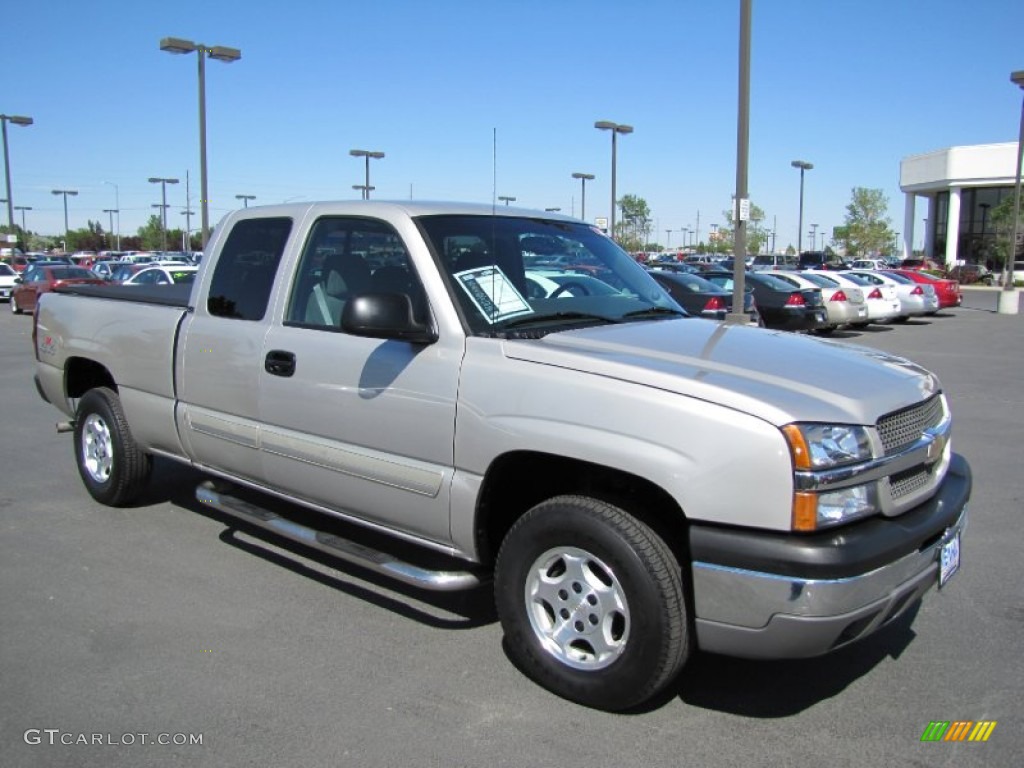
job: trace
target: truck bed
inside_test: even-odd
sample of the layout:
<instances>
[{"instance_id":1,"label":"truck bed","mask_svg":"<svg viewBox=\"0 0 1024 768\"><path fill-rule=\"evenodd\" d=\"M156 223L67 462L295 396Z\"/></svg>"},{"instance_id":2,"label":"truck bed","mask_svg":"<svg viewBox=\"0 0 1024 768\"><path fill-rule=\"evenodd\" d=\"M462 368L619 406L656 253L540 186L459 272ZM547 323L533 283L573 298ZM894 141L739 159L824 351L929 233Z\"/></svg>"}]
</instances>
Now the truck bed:
<instances>
[{"instance_id":1,"label":"truck bed","mask_svg":"<svg viewBox=\"0 0 1024 768\"><path fill-rule=\"evenodd\" d=\"M184 283L167 285L131 285L127 286L118 284L104 285L74 284L58 287L54 292L136 303L155 304L185 308L189 306L190 298L193 285Z\"/></svg>"}]
</instances>

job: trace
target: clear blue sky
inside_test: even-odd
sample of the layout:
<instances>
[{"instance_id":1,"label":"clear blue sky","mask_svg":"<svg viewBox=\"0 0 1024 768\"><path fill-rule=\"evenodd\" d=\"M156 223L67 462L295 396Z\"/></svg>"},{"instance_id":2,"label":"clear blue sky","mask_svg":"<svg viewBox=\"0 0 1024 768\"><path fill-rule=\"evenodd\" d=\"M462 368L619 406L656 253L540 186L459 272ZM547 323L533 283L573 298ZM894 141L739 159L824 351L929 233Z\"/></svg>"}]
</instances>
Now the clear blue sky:
<instances>
[{"instance_id":1,"label":"clear blue sky","mask_svg":"<svg viewBox=\"0 0 1024 768\"><path fill-rule=\"evenodd\" d=\"M370 164L374 198L490 201L493 195L515 195L518 205L580 213L580 184L570 177L575 170L597 175L587 186L587 219L610 214L610 134L593 128L596 119L632 124L636 132L619 139L618 191L646 198L664 243L667 228L678 246L683 228L721 223L735 186L739 0L608 2L604 0L465 0L333 2L75 0L42 0L6 6L0 113L34 117L32 127L8 126L15 204L28 205L27 228L50 235L63 231L63 207L53 188L78 189L69 202L72 229L96 219L106 225L118 185L122 233L134 233L160 202L160 187L146 182L150 176L181 177L182 185L168 188L169 217L184 225L185 175L190 173L193 208L199 210L197 55L173 56L158 49L166 35L242 49L240 62L207 62L208 146L212 222L237 205L236 194L256 195L254 204L356 197L351 185L363 183L364 161L348 156L351 148L385 151L387 157ZM971 4L950 0L754 0L749 188L751 197L777 225L779 249L796 242L799 175L789 161L802 158L816 165L806 176L805 224L841 225L853 186L883 189L895 230L903 229L903 199L898 187L900 158L953 145L1016 141L1022 93L1009 82L1010 71L1024 68L1024 1L992 0Z\"/></svg>"}]
</instances>

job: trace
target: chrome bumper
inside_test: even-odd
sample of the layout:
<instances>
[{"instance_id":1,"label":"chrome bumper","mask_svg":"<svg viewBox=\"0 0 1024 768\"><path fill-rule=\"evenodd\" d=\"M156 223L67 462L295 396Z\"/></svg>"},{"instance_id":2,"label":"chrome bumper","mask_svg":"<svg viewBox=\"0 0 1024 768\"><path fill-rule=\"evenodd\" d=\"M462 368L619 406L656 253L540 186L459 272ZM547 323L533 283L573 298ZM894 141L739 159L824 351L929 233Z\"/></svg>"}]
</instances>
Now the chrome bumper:
<instances>
[{"instance_id":1,"label":"chrome bumper","mask_svg":"<svg viewBox=\"0 0 1024 768\"><path fill-rule=\"evenodd\" d=\"M698 646L704 650L747 658L794 658L820 655L867 635L895 618L938 583L939 554L943 545L966 529L971 476L966 463L958 456L942 488L932 500L905 514L914 521L895 533L898 541L887 544L909 550L900 556L862 572L821 577L800 570L856 570L858 559L868 562L881 554L871 551L870 535L887 524L903 527L901 517L875 521L860 543L861 551L847 563L840 557L824 564L822 553L836 554L841 544L829 553L827 546L801 550L799 560L785 565L786 574L695 559L692 570Z\"/></svg>"}]
</instances>

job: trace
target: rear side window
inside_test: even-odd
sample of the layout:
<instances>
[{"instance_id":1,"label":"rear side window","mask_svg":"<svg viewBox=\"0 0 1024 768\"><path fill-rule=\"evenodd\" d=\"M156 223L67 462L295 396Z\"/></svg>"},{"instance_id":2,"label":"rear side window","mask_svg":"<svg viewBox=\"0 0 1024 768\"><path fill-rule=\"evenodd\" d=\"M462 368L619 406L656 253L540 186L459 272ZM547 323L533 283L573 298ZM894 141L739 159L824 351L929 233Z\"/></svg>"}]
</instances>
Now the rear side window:
<instances>
[{"instance_id":1,"label":"rear side window","mask_svg":"<svg viewBox=\"0 0 1024 768\"><path fill-rule=\"evenodd\" d=\"M236 223L229 234L216 264L207 301L207 310L211 315L227 318L258 321L264 317L277 271L292 225L292 219L285 217L245 219Z\"/></svg>"}]
</instances>

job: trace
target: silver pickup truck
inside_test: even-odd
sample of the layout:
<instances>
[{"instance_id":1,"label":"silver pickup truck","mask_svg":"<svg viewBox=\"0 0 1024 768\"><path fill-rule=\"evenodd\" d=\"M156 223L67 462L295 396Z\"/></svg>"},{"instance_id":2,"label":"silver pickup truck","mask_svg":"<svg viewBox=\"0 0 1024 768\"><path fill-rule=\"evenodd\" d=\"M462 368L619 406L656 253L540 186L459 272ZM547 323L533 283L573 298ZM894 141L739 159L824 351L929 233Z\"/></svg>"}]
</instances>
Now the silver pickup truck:
<instances>
[{"instance_id":1,"label":"silver pickup truck","mask_svg":"<svg viewBox=\"0 0 1024 768\"><path fill-rule=\"evenodd\" d=\"M536 681L568 699L609 711L635 707L671 684L697 649L755 659L820 655L877 631L956 572L971 485L968 463L950 450L951 413L937 377L905 359L800 336L691 318L611 239L585 223L555 214L486 206L415 203L353 202L284 205L235 211L219 224L194 285L162 290L108 286L71 288L43 296L34 321L40 395L68 417L57 427L73 432L76 463L87 492L103 504L128 505L146 484L153 456L183 462L209 474L197 497L227 514L424 589L464 590L493 580L496 605L512 660ZM336 533L338 526L372 535L375 545ZM301 511L302 525L279 509Z\"/></svg>"}]
</instances>

